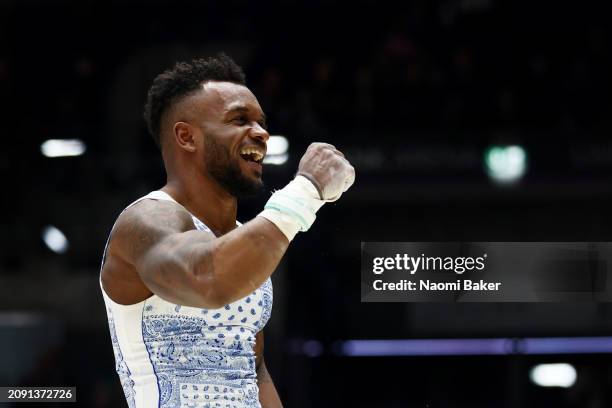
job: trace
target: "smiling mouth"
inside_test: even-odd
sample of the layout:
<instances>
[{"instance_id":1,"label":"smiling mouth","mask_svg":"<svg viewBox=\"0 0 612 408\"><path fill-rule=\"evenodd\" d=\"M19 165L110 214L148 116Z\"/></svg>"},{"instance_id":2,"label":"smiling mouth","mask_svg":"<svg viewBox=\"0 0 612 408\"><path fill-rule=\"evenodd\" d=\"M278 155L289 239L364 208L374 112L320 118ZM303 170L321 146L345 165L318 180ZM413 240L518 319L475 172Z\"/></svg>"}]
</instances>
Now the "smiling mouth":
<instances>
[{"instance_id":1,"label":"smiling mouth","mask_svg":"<svg viewBox=\"0 0 612 408\"><path fill-rule=\"evenodd\" d=\"M248 148L243 148L240 153L240 155L245 161L252 162L259 164L262 164L265 153L260 150L259 148L247 147Z\"/></svg>"}]
</instances>

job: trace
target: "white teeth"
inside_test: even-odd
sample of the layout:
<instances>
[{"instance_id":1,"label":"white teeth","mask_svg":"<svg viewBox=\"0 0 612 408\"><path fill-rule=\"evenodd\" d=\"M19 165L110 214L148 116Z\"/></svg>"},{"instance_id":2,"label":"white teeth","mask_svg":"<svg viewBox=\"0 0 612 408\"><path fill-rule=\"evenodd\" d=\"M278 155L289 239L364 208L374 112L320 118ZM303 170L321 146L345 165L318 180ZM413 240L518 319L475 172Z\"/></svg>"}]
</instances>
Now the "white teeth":
<instances>
[{"instance_id":1,"label":"white teeth","mask_svg":"<svg viewBox=\"0 0 612 408\"><path fill-rule=\"evenodd\" d=\"M253 147L246 147L241 150L240 154L249 155L253 155L253 157L256 161L260 161L263 158L264 154L260 149Z\"/></svg>"}]
</instances>

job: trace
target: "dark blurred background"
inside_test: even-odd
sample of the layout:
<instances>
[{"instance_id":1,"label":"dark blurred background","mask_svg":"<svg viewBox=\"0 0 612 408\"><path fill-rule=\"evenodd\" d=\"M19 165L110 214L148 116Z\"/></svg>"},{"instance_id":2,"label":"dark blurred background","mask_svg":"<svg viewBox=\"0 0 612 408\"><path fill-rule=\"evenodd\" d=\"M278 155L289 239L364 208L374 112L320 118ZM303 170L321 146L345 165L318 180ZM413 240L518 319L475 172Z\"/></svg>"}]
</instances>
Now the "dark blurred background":
<instances>
[{"instance_id":1,"label":"dark blurred background","mask_svg":"<svg viewBox=\"0 0 612 408\"><path fill-rule=\"evenodd\" d=\"M78 406L102 408L126 406L118 379L98 280L101 255L114 219L128 203L165 183L160 156L144 126L141 113L146 91L154 76L178 61L225 51L245 68L248 83L269 117L270 132L289 139L288 161L264 169L268 192L290 181L305 147L312 141L329 141L345 152L357 169L357 184L337 203L324 207L311 231L296 238L275 276L275 308L266 330L266 361L286 407L612 407L612 305L604 303L373 304L360 302L360 241L612 241L612 170L611 33L608 13L595 3L474 0L352 1L118 1L0 0L0 165L3 187L0 253L0 385L77 385ZM348 340L479 339L505 340L510 345L504 353L398 353L381 343L382 356L356 356L346 346ZM540 387L529 378L531 368L540 363L570 363L578 376L570 387ZM50 158L41 154L41 145L49 139L78 139L87 149L79 156ZM514 346L526 338L558 339L561 343L595 336L596 345L582 347L560 346L533 353ZM258 213L266 199L266 193L239 206L239 220L246 221ZM500 183L500 173L515 180Z\"/></svg>"}]
</instances>

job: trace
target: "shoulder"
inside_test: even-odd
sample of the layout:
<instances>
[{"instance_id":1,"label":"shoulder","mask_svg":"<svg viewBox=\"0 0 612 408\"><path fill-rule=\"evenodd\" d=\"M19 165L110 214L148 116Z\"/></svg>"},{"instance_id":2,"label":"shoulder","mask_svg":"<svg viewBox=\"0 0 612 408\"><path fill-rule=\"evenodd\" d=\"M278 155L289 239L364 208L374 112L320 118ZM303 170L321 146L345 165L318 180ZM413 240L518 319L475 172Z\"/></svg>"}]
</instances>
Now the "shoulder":
<instances>
[{"instance_id":1,"label":"shoulder","mask_svg":"<svg viewBox=\"0 0 612 408\"><path fill-rule=\"evenodd\" d=\"M109 250L129 261L134 256L150 247L168 235L196 229L191 214L178 204L167 200L142 199L124 210L117 220L111 234L111 240L109 244Z\"/></svg>"},{"instance_id":2,"label":"shoulder","mask_svg":"<svg viewBox=\"0 0 612 408\"><path fill-rule=\"evenodd\" d=\"M118 218L115 227L118 230L122 230L128 227L141 226L182 231L190 230L195 228L193 222L191 214L182 206L174 202L166 200L147 199L145 198L128 207Z\"/></svg>"}]
</instances>

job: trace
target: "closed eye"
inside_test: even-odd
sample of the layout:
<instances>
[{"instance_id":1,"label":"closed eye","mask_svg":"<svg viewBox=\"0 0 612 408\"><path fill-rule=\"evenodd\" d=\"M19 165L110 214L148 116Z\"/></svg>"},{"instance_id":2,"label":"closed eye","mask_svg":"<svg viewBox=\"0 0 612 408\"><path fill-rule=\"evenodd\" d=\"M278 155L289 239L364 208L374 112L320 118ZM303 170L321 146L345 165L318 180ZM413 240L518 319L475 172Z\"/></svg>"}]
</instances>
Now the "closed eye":
<instances>
[{"instance_id":1,"label":"closed eye","mask_svg":"<svg viewBox=\"0 0 612 408\"><path fill-rule=\"evenodd\" d=\"M233 119L234 122L242 126L243 124L244 126L247 122L247 120L246 116L241 115Z\"/></svg>"},{"instance_id":2,"label":"closed eye","mask_svg":"<svg viewBox=\"0 0 612 408\"><path fill-rule=\"evenodd\" d=\"M232 121L240 126L246 125L249 121L249 120L246 116L242 115L233 119ZM265 120L261 120L257 123L265 130L267 130L267 124Z\"/></svg>"}]
</instances>

